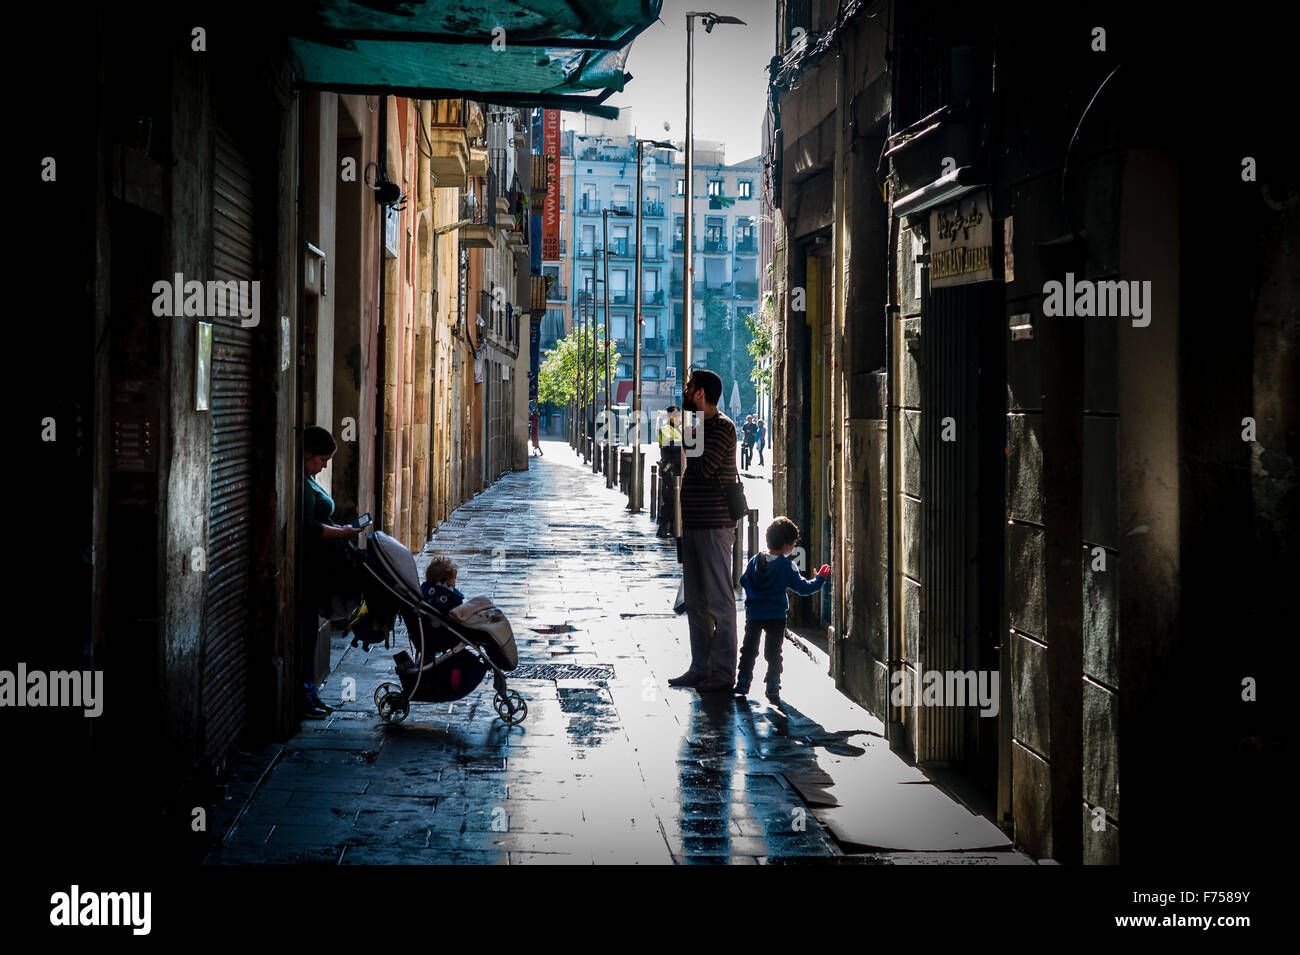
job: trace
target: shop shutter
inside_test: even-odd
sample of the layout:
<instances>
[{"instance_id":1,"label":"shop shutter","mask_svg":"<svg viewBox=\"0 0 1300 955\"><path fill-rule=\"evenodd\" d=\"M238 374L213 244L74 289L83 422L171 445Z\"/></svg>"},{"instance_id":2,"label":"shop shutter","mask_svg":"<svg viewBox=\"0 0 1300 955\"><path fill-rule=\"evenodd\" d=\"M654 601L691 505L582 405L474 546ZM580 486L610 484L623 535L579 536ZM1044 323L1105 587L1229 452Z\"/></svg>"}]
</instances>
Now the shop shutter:
<instances>
[{"instance_id":1,"label":"shop shutter","mask_svg":"<svg viewBox=\"0 0 1300 955\"><path fill-rule=\"evenodd\" d=\"M245 722L248 669L249 594L252 569L252 489L253 449L252 436L253 328L242 328L238 316L212 317L210 501L208 539L208 582L203 653L203 714L205 730L205 754L215 767L222 767L235 750ZM214 280L249 282L257 278L254 247L252 174L248 165L230 137L218 130L215 140L213 219Z\"/></svg>"}]
</instances>

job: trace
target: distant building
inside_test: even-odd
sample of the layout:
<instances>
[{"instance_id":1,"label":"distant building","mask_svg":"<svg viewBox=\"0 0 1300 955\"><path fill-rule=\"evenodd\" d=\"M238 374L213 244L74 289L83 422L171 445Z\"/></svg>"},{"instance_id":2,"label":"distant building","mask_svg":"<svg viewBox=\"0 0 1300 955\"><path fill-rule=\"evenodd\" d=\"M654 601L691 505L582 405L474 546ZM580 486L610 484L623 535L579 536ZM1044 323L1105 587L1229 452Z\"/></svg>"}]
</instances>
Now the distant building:
<instances>
[{"instance_id":1,"label":"distant building","mask_svg":"<svg viewBox=\"0 0 1300 955\"><path fill-rule=\"evenodd\" d=\"M625 400L632 378L636 247L634 219L617 214L636 212L636 144L634 136L588 135L566 129L562 139L562 235L560 260L542 262L542 272L552 278L547 315L540 332L543 351L574 327L574 312L585 289L594 295L597 326L604 324L605 270L608 264L610 332L621 358L614 373L616 401ZM727 391L744 370L745 315L758 310L758 201L760 172L757 158L727 166L722 144L696 140L695 161L695 365L713 367L723 376ZM651 412L678 401L682 373L683 279L685 192L684 153L647 149L643 156L641 281L643 405ZM714 314L731 321L732 343L722 354L703 345L707 300ZM746 372L740 384L746 407L752 407L754 390ZM606 209L608 213L608 250L604 245Z\"/></svg>"}]
</instances>

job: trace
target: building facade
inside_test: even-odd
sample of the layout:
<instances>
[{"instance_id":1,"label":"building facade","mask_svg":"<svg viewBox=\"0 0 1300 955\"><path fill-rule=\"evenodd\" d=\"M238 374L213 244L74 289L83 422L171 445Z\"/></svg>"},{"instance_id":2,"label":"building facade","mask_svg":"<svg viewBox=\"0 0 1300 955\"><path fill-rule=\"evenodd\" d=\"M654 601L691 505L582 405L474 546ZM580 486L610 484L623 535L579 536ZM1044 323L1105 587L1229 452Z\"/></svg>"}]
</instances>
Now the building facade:
<instances>
[{"instance_id":1,"label":"building facade","mask_svg":"<svg viewBox=\"0 0 1300 955\"><path fill-rule=\"evenodd\" d=\"M124 752L141 753L137 787L122 795L123 811L157 817L158 806L194 806L242 747L284 738L297 727L298 631L319 627L304 599L300 541L304 427L317 423L331 430L339 449L320 477L341 523L369 511L377 526L417 551L458 505L513 468L526 468L528 333L533 310L526 201L531 145L526 114L462 100L418 100L292 90L292 68L274 35L260 41L214 19L204 56L176 43L167 22L123 24L108 16L76 38L80 62L101 76L104 94L87 114L89 138L42 134L63 175L46 198L89 239L71 248L66 271L46 276L51 288L84 288L65 304L95 334L59 342L51 329L32 329L31 354L64 350L75 373L60 398L40 398L37 410L67 437L37 448L60 479L39 492L74 502L53 529L76 549L79 622L26 660L31 667L100 669L109 688L131 686L94 726L69 729L88 745L68 765L115 770Z\"/></svg>"},{"instance_id":2,"label":"building facade","mask_svg":"<svg viewBox=\"0 0 1300 955\"><path fill-rule=\"evenodd\" d=\"M775 505L805 528L808 566L833 566L823 600L800 605L798 622L824 631L840 688L886 719L891 745L1001 825L1031 854L1076 864L1161 858L1204 796L1236 818L1266 818L1274 734L1267 709L1243 702L1242 680L1278 656L1268 641L1222 643L1233 614L1211 595L1258 583L1266 594L1246 615L1259 623L1284 618L1272 581L1295 570L1283 525L1293 528L1291 412L1280 412L1279 397L1294 387L1294 349L1276 338L1296 317L1295 247L1275 240L1296 226L1268 117L1240 91L1262 87L1267 59L1234 60L1231 84L1174 65L1183 32L1124 7L1014 17L970 6L779 1L764 191L773 206ZM995 707L940 705L919 691L929 673L1000 676ZM1190 136L1201 117L1232 114L1251 147ZM1191 734L1182 720L1190 693L1214 711L1214 729ZM1244 155L1268 154L1275 178L1268 187L1243 178ZM1212 566L1225 547L1242 557L1232 568ZM1293 363L1279 375L1278 347Z\"/></svg>"},{"instance_id":3,"label":"building facade","mask_svg":"<svg viewBox=\"0 0 1300 955\"><path fill-rule=\"evenodd\" d=\"M585 134L566 129L562 138L563 199L561 256L542 267L551 280L550 300L541 338L543 350L574 327L572 315L584 289L593 291L597 326L604 325L605 273L607 265L611 343L621 356L613 375L616 403L630 403L635 315L635 219L636 188L636 137ZM757 158L727 166L721 144L697 141L695 169L695 355L698 366L717 367L724 380L724 400L731 397L733 382L738 386L744 411L753 411L757 401L744 345L750 340L743 318L758 311L758 232L759 167ZM678 151L648 148L643 155L641 277L643 406L651 415L673 403L680 390L682 356L685 187L683 155ZM606 217L608 221L608 256L605 245Z\"/></svg>"}]
</instances>

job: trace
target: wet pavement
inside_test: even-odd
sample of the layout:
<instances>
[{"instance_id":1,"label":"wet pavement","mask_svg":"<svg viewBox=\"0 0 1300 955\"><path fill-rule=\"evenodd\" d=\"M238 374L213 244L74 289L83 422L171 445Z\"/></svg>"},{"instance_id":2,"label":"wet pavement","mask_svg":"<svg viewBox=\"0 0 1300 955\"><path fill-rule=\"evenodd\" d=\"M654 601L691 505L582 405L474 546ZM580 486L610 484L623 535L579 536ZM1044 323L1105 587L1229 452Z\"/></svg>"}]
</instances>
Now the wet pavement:
<instances>
[{"instance_id":1,"label":"wet pavement","mask_svg":"<svg viewBox=\"0 0 1300 955\"><path fill-rule=\"evenodd\" d=\"M781 706L762 698L761 656L749 700L666 686L689 662L686 620L670 610L681 574L672 542L657 539L647 513L631 515L617 490L608 490L562 440L542 441L546 456L530 458L530 471L510 474L452 514L417 560L421 572L435 553L459 564L458 587L468 596L487 594L511 618L521 663L508 682L528 701L527 719L512 728L496 717L490 680L455 704L413 704L403 724L383 725L371 699L378 684L395 679L391 651L377 645L367 654L335 635L331 675L321 694L336 710L327 720L310 721L286 744L242 756L212 817L217 846L208 863L433 864L783 863L797 862L1030 864L993 825L958 805L887 749L880 721L835 690L822 653L796 638L786 643ZM766 526L771 505L765 469L754 468L746 484ZM355 700L340 702L347 677L355 680Z\"/></svg>"}]
</instances>

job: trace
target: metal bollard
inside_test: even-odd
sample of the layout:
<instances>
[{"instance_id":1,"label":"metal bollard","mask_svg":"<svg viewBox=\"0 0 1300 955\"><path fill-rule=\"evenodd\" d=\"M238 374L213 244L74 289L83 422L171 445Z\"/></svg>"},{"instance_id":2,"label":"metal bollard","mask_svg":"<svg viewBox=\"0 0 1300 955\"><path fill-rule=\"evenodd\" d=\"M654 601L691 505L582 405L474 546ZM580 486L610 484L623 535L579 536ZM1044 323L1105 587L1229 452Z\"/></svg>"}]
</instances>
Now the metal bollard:
<instances>
[{"instance_id":1,"label":"metal bollard","mask_svg":"<svg viewBox=\"0 0 1300 955\"><path fill-rule=\"evenodd\" d=\"M673 474L670 479L672 483L670 492L673 505L673 524L672 531L675 538L682 538L682 521L680 495L681 483L681 479L680 475Z\"/></svg>"},{"instance_id":2,"label":"metal bollard","mask_svg":"<svg viewBox=\"0 0 1300 955\"><path fill-rule=\"evenodd\" d=\"M650 493L651 497L650 508L650 518L652 521L657 520L658 514L658 465L651 465L650 472Z\"/></svg>"},{"instance_id":3,"label":"metal bollard","mask_svg":"<svg viewBox=\"0 0 1300 955\"><path fill-rule=\"evenodd\" d=\"M748 556L751 560L759 551L758 522L758 510L751 508L748 514Z\"/></svg>"},{"instance_id":4,"label":"metal bollard","mask_svg":"<svg viewBox=\"0 0 1300 955\"><path fill-rule=\"evenodd\" d=\"M744 564L742 550L742 536L744 523L743 519L736 522L734 530L732 565L733 589L739 589Z\"/></svg>"}]
</instances>

